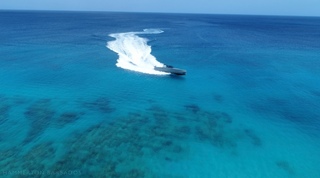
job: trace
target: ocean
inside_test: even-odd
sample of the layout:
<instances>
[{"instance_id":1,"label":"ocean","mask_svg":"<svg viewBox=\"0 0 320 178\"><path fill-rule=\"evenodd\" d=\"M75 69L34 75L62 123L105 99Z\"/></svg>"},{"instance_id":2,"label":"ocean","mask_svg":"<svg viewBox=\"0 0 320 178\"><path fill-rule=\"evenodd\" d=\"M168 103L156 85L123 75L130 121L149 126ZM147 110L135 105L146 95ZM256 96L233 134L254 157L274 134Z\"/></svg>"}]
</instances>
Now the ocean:
<instances>
[{"instance_id":1,"label":"ocean","mask_svg":"<svg viewBox=\"0 0 320 178\"><path fill-rule=\"evenodd\" d=\"M35 11L13 11L1 10L0 18L0 177L118 177L213 178L313 178L320 177L320 17L265 16L146 13ZM176 76L154 70L153 66L162 66L166 64L188 71L185 76Z\"/></svg>"}]
</instances>

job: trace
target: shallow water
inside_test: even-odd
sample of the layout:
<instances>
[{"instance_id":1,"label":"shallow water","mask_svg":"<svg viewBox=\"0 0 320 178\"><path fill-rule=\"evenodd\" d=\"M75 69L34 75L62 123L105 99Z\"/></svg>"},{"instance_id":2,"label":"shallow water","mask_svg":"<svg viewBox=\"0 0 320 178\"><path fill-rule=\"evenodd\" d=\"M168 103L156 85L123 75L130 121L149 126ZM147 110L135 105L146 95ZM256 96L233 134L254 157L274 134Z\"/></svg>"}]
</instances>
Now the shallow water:
<instances>
[{"instance_id":1,"label":"shallow water","mask_svg":"<svg viewBox=\"0 0 320 178\"><path fill-rule=\"evenodd\" d=\"M0 173L1 177L165 177L320 177L320 169L319 104L320 96L319 57L320 19L308 17L230 16L212 15L80 12L0 11L0 22L0 126ZM173 65L187 70L187 75L182 77L152 75L116 67L118 55L107 47L107 43L116 40L110 34L144 31L142 29L158 29L164 32L156 34L136 34L141 38L148 39L146 45L152 48L151 54L158 62Z\"/></svg>"}]
</instances>

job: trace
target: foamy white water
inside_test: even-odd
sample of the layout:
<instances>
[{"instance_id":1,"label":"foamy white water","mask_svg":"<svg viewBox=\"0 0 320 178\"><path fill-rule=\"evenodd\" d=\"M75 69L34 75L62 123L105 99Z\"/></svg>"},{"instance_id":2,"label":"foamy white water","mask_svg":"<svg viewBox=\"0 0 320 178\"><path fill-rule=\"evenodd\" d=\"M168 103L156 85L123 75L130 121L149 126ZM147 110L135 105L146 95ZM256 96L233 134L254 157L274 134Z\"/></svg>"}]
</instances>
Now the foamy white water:
<instances>
[{"instance_id":1,"label":"foamy white water","mask_svg":"<svg viewBox=\"0 0 320 178\"><path fill-rule=\"evenodd\" d=\"M136 32L116 33L108 35L116 39L113 41L109 41L106 46L111 50L117 53L119 57L117 60L116 66L125 69L149 74L164 75L168 75L169 73L162 72L154 70L154 66L161 67L165 65L158 61L151 53L151 46L147 44L148 39L137 36L140 34L158 34L164 31L157 29L146 29L141 32Z\"/></svg>"}]
</instances>

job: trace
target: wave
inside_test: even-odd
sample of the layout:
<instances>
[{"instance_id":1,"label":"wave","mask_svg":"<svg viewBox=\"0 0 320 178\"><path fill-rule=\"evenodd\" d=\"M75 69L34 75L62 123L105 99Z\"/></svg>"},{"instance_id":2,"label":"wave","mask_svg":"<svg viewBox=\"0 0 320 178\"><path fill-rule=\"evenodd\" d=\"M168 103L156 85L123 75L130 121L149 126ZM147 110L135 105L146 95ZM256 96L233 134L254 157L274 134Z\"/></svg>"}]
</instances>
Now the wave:
<instances>
[{"instance_id":1,"label":"wave","mask_svg":"<svg viewBox=\"0 0 320 178\"><path fill-rule=\"evenodd\" d=\"M109 41L106 46L111 50L117 53L119 57L117 60L116 66L125 69L134 71L148 74L163 75L168 75L169 73L154 70L154 66L161 67L165 65L157 60L151 53L151 46L147 45L148 39L140 37L137 35L148 34L158 34L164 32L159 29L144 29L142 32L138 32L115 33L108 35L116 39L113 41Z\"/></svg>"}]
</instances>

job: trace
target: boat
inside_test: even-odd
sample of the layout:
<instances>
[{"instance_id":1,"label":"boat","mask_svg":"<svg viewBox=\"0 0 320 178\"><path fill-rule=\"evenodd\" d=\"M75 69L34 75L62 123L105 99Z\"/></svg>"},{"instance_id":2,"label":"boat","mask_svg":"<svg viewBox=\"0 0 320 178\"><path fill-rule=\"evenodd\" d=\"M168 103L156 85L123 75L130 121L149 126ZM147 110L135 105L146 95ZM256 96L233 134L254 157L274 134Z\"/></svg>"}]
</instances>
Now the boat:
<instances>
[{"instance_id":1,"label":"boat","mask_svg":"<svg viewBox=\"0 0 320 178\"><path fill-rule=\"evenodd\" d=\"M186 70L173 67L174 66L166 65L162 66L164 67L156 67L155 65L154 70L155 70L163 72L165 72L176 75L186 75Z\"/></svg>"}]
</instances>

